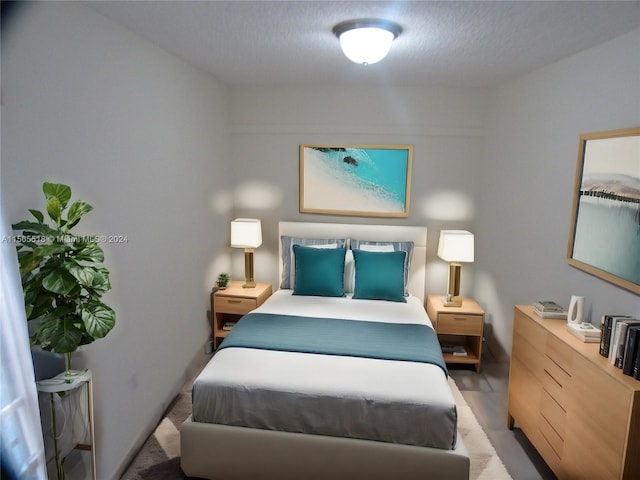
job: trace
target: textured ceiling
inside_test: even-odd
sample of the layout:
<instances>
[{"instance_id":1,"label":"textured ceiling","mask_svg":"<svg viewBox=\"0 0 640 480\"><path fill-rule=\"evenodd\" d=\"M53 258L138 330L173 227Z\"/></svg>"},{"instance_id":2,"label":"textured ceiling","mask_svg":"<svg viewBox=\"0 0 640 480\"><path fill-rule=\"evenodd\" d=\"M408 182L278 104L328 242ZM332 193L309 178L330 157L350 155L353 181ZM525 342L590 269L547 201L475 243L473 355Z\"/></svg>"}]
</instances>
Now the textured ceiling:
<instances>
[{"instance_id":1,"label":"textured ceiling","mask_svg":"<svg viewBox=\"0 0 640 480\"><path fill-rule=\"evenodd\" d=\"M163 48L208 71L227 85L388 84L408 86L487 86L502 82L586 49L640 27L640 2L636 1L565 1L471 1L187 1L128 1L86 2L88 6ZM396 40L389 55L380 63L364 67L350 62L341 54L338 41L331 32L334 25L346 19L378 17L395 21L403 27L403 32Z\"/></svg>"}]
</instances>

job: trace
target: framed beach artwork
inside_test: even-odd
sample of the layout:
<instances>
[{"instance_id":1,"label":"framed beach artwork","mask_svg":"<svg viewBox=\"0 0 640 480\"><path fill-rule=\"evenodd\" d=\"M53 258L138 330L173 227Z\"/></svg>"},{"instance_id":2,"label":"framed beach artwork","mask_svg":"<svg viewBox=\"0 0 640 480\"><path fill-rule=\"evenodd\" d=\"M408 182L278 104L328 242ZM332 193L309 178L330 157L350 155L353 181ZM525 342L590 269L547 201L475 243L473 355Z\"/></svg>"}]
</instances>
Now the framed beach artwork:
<instances>
[{"instance_id":1,"label":"framed beach artwork","mask_svg":"<svg viewBox=\"0 0 640 480\"><path fill-rule=\"evenodd\" d=\"M409 211L412 153L413 146L359 145L342 146L338 145L300 145L300 212L342 215L386 217L408 217Z\"/></svg>"},{"instance_id":2,"label":"framed beach artwork","mask_svg":"<svg viewBox=\"0 0 640 480\"><path fill-rule=\"evenodd\" d=\"M571 265L640 295L640 127L629 129L583 134L580 139L575 181L573 207L567 255L567 261Z\"/></svg>"}]
</instances>

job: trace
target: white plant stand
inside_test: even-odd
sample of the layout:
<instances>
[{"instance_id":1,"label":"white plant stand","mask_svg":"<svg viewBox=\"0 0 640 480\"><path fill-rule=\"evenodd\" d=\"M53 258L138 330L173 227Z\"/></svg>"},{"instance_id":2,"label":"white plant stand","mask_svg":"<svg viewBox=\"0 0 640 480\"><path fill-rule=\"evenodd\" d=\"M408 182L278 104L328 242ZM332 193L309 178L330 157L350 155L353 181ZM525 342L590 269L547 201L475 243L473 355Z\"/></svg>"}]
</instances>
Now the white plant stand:
<instances>
[{"instance_id":1,"label":"white plant stand","mask_svg":"<svg viewBox=\"0 0 640 480\"><path fill-rule=\"evenodd\" d=\"M87 417L89 433L89 443L79 443L75 445L74 449L78 450L89 451L91 455L92 476L93 480L97 480L96 471L95 443L94 430L93 400L92 377L92 371L87 369L83 371L75 372L72 378L68 379L65 371L50 379L41 380L36 382L38 391L48 393L53 406L53 395L63 392L67 392L86 386L87 408ZM53 435L56 436L56 428L54 422L54 428Z\"/></svg>"}]
</instances>

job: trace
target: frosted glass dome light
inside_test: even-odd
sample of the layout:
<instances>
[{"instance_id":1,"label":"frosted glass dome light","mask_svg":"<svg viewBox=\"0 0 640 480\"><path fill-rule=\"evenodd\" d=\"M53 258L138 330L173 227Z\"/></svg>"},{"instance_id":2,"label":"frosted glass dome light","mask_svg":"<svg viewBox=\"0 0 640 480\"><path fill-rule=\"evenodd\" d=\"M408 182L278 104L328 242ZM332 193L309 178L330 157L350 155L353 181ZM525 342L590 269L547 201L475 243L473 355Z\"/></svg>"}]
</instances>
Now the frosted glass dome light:
<instances>
[{"instance_id":1,"label":"frosted glass dome light","mask_svg":"<svg viewBox=\"0 0 640 480\"><path fill-rule=\"evenodd\" d=\"M372 19L362 19L342 22L333 28L333 33L339 38L341 47L346 57L350 60L358 64L367 65L376 63L383 59L388 53L391 47L393 40L402 32L402 28L398 24L386 20Z\"/></svg>"}]
</instances>

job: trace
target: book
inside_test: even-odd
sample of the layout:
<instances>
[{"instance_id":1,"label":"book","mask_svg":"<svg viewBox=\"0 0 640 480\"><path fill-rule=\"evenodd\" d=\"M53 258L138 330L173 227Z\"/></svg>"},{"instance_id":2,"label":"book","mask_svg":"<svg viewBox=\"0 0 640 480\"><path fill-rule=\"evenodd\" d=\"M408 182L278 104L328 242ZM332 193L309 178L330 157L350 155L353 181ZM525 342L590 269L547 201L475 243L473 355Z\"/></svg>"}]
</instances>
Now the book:
<instances>
[{"instance_id":1,"label":"book","mask_svg":"<svg viewBox=\"0 0 640 480\"><path fill-rule=\"evenodd\" d=\"M630 320L617 321L616 328L612 349L609 359L610 364L611 364L618 368L622 368L622 364L624 353L626 338L626 333L629 326L638 325L640 321L635 319Z\"/></svg>"},{"instance_id":2,"label":"book","mask_svg":"<svg viewBox=\"0 0 640 480\"><path fill-rule=\"evenodd\" d=\"M441 348L443 353L449 353L455 356L466 356L467 354L465 347L461 345L453 344L442 344Z\"/></svg>"},{"instance_id":3,"label":"book","mask_svg":"<svg viewBox=\"0 0 640 480\"><path fill-rule=\"evenodd\" d=\"M232 330L234 326L235 326L237 322L233 321L228 321L223 325L222 329L226 331Z\"/></svg>"},{"instance_id":4,"label":"book","mask_svg":"<svg viewBox=\"0 0 640 480\"><path fill-rule=\"evenodd\" d=\"M467 356L467 354L466 350L463 346L459 346L451 353L455 356Z\"/></svg>"},{"instance_id":5,"label":"book","mask_svg":"<svg viewBox=\"0 0 640 480\"><path fill-rule=\"evenodd\" d=\"M610 363L614 365L615 359L616 354L617 356L617 351L613 349L618 346L614 346L615 338L617 331L618 323L627 319L632 320L633 318L628 315L612 315L611 318L611 324L609 344L608 353L608 358L610 359ZM612 362L611 357L614 357Z\"/></svg>"},{"instance_id":6,"label":"book","mask_svg":"<svg viewBox=\"0 0 640 480\"><path fill-rule=\"evenodd\" d=\"M610 322L610 316L606 315L602 315L600 327L601 331L601 339L599 349L599 354L605 357L609 357L605 347L607 344L607 338L609 334Z\"/></svg>"},{"instance_id":7,"label":"book","mask_svg":"<svg viewBox=\"0 0 640 480\"><path fill-rule=\"evenodd\" d=\"M569 332L586 343L600 343L601 332L599 328L590 323L584 322L580 324L567 324L567 328Z\"/></svg>"},{"instance_id":8,"label":"book","mask_svg":"<svg viewBox=\"0 0 640 480\"><path fill-rule=\"evenodd\" d=\"M625 345L625 350L622 365L623 374L631 376L633 374L633 370L635 363L635 358L638 353L638 348L640 341L640 326L630 326L627 330Z\"/></svg>"},{"instance_id":9,"label":"book","mask_svg":"<svg viewBox=\"0 0 640 480\"><path fill-rule=\"evenodd\" d=\"M563 312L564 310L562 306L553 301L547 301L539 300L541 301L536 301L533 305L538 311L543 312Z\"/></svg>"},{"instance_id":10,"label":"book","mask_svg":"<svg viewBox=\"0 0 640 480\"><path fill-rule=\"evenodd\" d=\"M609 350L611 342L612 330L612 325L614 318L621 317L616 315L608 315L606 314L601 317L601 340L599 350L599 354L603 356L608 358L609 354ZM630 319L630 316L622 316Z\"/></svg>"},{"instance_id":11,"label":"book","mask_svg":"<svg viewBox=\"0 0 640 480\"><path fill-rule=\"evenodd\" d=\"M637 348L635 358L633 364L634 362L633 373L632 377L640 381L640 348Z\"/></svg>"},{"instance_id":12,"label":"book","mask_svg":"<svg viewBox=\"0 0 640 480\"><path fill-rule=\"evenodd\" d=\"M538 311L540 310L534 308L535 314L542 318L557 319L567 319L567 311Z\"/></svg>"}]
</instances>

